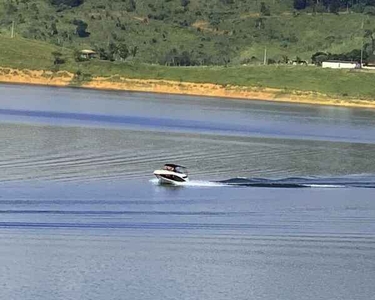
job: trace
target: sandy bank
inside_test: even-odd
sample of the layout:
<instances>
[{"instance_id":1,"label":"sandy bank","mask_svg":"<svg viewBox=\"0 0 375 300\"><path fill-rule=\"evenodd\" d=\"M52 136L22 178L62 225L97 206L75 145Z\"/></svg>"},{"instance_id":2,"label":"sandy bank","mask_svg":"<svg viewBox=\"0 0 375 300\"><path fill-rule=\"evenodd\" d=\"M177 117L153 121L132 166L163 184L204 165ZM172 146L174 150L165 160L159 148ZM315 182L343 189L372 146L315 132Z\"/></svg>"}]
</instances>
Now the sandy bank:
<instances>
[{"instance_id":1,"label":"sandy bank","mask_svg":"<svg viewBox=\"0 0 375 300\"><path fill-rule=\"evenodd\" d=\"M69 86L72 81L75 75L65 71L54 73L50 71L38 70L22 70L6 68L0 68L0 82L8 83L31 84L43 85L60 86Z\"/></svg>"},{"instance_id":2,"label":"sandy bank","mask_svg":"<svg viewBox=\"0 0 375 300\"><path fill-rule=\"evenodd\" d=\"M225 86L207 83L177 82L178 81L158 80L130 79L118 76L106 77L94 77L89 81L79 82L74 74L64 71L56 72L44 71L19 70L7 68L0 68L0 82L9 83L30 84L34 84L56 86L77 86L85 88L132 91L162 93L205 96L243 99L272 101L296 103L350 107L375 108L375 100L361 100L346 98L333 98L326 95L313 92L293 91L287 91L279 89L233 86L229 85Z\"/></svg>"}]
</instances>

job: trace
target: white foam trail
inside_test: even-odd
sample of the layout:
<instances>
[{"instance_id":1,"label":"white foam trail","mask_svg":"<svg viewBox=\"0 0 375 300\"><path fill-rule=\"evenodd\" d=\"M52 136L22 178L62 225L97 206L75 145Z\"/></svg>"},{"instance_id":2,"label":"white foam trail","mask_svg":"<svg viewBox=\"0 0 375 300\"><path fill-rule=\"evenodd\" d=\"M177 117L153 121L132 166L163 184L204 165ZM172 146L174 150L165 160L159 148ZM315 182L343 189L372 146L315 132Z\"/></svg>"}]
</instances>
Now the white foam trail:
<instances>
[{"instance_id":1,"label":"white foam trail","mask_svg":"<svg viewBox=\"0 0 375 300\"><path fill-rule=\"evenodd\" d=\"M200 187L218 187L225 186L225 184L221 184L221 183L206 181L192 180L190 181L181 183L181 185L185 186Z\"/></svg>"},{"instance_id":2,"label":"white foam trail","mask_svg":"<svg viewBox=\"0 0 375 300\"><path fill-rule=\"evenodd\" d=\"M176 186L193 187L219 187L226 186L225 184L207 181L191 180L187 182L177 182L172 185ZM148 180L153 184L156 185L160 185L159 180L156 178Z\"/></svg>"},{"instance_id":3,"label":"white foam trail","mask_svg":"<svg viewBox=\"0 0 375 300\"><path fill-rule=\"evenodd\" d=\"M316 184L312 184L310 185L306 185L312 188L342 188L346 186L338 185L332 185Z\"/></svg>"},{"instance_id":4,"label":"white foam trail","mask_svg":"<svg viewBox=\"0 0 375 300\"><path fill-rule=\"evenodd\" d=\"M159 184L159 180L156 178L152 178L154 179L151 179L148 181L155 185L158 185Z\"/></svg>"}]
</instances>

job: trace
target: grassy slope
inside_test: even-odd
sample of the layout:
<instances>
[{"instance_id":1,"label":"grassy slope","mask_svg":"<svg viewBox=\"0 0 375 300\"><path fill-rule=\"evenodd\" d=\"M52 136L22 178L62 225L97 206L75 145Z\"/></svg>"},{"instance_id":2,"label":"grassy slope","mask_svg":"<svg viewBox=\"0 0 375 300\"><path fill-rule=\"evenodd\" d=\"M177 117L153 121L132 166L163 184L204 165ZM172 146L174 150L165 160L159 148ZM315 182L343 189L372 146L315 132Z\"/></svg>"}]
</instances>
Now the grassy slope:
<instances>
[{"instance_id":1,"label":"grassy slope","mask_svg":"<svg viewBox=\"0 0 375 300\"><path fill-rule=\"evenodd\" d=\"M186 10L182 9L180 0L136 0L137 10L130 12L126 11L128 1L116 0L109 1L97 0L86 0L82 6L56 13L56 9L43 0L23 1L10 0L17 6L18 11L9 15L5 11L4 1L0 1L0 18L3 24L0 30L4 35L9 35L12 20L16 20L16 33L20 36L42 40L71 48L91 48L96 46L107 47L109 41L124 42L130 47L137 46L139 51L135 59L140 62L157 63L172 49L176 48L179 52L188 51L192 57L214 57L216 64L222 64L222 56L228 56L234 66L254 56L262 61L264 47L268 47L268 57L277 60L284 54L292 58L298 56L308 61L315 51L329 51L333 53L347 52L361 47L363 33L366 28L375 28L375 18L353 13L349 14L342 12L339 16L331 14L312 14L302 13L293 17L292 0L263 0L271 7L271 16L263 18L264 27L257 29L260 1L233 1L233 4L223 4L223 0L191 0ZM71 22L75 19L81 19L88 23L91 35L86 38L79 38L75 33L75 27ZM148 16L165 14L163 20L148 19L148 22L143 22ZM51 35L51 23L56 23L58 34ZM186 20L188 27L178 24ZM364 18L364 29L360 28Z\"/></svg>"},{"instance_id":2,"label":"grassy slope","mask_svg":"<svg viewBox=\"0 0 375 300\"><path fill-rule=\"evenodd\" d=\"M48 70L52 68L53 64L53 58L51 53L54 51L59 51L64 54L64 57L72 57L72 50L55 46L45 42L20 38L16 38L12 39L8 37L0 35L0 66L10 67L24 69L22 68L35 69L43 69Z\"/></svg>"},{"instance_id":3,"label":"grassy slope","mask_svg":"<svg viewBox=\"0 0 375 300\"><path fill-rule=\"evenodd\" d=\"M234 4L225 4L220 0L191 0L187 10L182 9L180 0L136 0L137 10L130 12L126 12L127 1L86 0L82 6L56 13L55 9L44 0L22 1L8 0L17 5L18 11L8 15L5 11L4 1L0 3L0 18L4 24L0 29L0 66L34 69L51 69L53 65L52 51L63 52L66 63L60 68L73 72L79 71L96 76L108 76L117 74L132 78L166 79L170 80L253 86L273 87L288 90L314 91L339 96L374 98L373 80L375 75L371 73L329 70L312 67L268 66L240 66L241 62L254 56L261 60L266 46L268 51L268 57L278 60L283 55L288 55L290 59L298 56L307 60L315 52L321 50L336 53L348 51L361 46L364 29L368 28L375 28L375 19L358 14L313 14L301 13L295 17L292 12L291 7L292 0L263 0L271 7L271 16L263 18L264 27L257 29L256 22L259 18L259 1L234 1ZM73 59L73 49L91 48L96 45L106 47L110 41L126 43L129 47L138 46L139 51L135 59L125 63L117 62L93 61L78 64ZM146 64L156 63L169 51L174 48L180 52L187 51L193 56L207 56L216 58L219 63L223 56L229 55L231 59L230 67L192 67L180 68ZM89 24L90 37L80 39L75 33L75 27L71 21L75 19L81 19ZM16 39L9 39L11 20L16 20ZM166 13L163 21L147 17L151 14L156 15ZM55 21L58 31L57 35L51 35L51 25ZM178 23L185 20L189 26L183 26ZM22 35L30 37L23 40ZM365 28L361 29L362 20Z\"/></svg>"},{"instance_id":4,"label":"grassy slope","mask_svg":"<svg viewBox=\"0 0 375 300\"><path fill-rule=\"evenodd\" d=\"M235 85L251 87L268 87L282 89L287 92L292 90L311 91L327 94L332 96L345 97L370 98L375 100L375 90L373 86L375 75L371 73L324 69L313 67L291 66L256 66L226 67L172 67L141 65L132 65L116 64L111 66L110 73L117 74L132 78L163 79L207 83L215 83L225 85ZM105 63L90 64L81 69L88 73L104 75L109 73L106 69Z\"/></svg>"},{"instance_id":5,"label":"grassy slope","mask_svg":"<svg viewBox=\"0 0 375 300\"><path fill-rule=\"evenodd\" d=\"M314 15L303 14L296 17L291 15L277 16L271 16L266 19L266 28L258 32L265 37L259 43L254 42L247 46L244 46L239 55L240 60L253 55L259 58L263 56L264 47L267 46L268 56L276 60L280 59L281 55L286 55L290 58L294 58L298 56L305 60L309 60L312 54L318 51L337 53L349 52L353 49L359 49L361 46L363 31L360 27L363 16L359 14L343 14L338 16L330 14ZM250 27L254 21L253 19L246 19L241 21L243 23L240 27ZM375 26L372 19L366 26ZM296 41L288 41L293 37Z\"/></svg>"},{"instance_id":6,"label":"grassy slope","mask_svg":"<svg viewBox=\"0 0 375 300\"><path fill-rule=\"evenodd\" d=\"M79 71L96 76L120 75L131 78L150 79L161 79L183 81L237 85L251 87L270 87L282 89L288 91L292 90L313 91L341 97L375 98L375 90L373 86L375 75L371 73L324 69L314 67L280 66L247 66L223 67L169 67L139 63L115 63L100 61L91 61L78 64L69 59L62 69L74 72ZM12 39L0 37L0 66L30 69L51 69L53 60L50 52L57 50L63 52L67 56L71 55L71 50L60 48L41 42L31 41L19 38Z\"/></svg>"}]
</instances>

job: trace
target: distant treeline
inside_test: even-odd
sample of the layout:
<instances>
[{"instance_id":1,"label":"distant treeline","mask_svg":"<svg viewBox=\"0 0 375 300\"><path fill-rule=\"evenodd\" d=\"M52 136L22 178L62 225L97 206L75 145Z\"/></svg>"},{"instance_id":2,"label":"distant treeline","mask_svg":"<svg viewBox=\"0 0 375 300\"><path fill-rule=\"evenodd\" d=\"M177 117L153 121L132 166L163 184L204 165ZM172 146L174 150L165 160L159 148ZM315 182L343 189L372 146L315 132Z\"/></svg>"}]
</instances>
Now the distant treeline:
<instances>
[{"instance_id":1,"label":"distant treeline","mask_svg":"<svg viewBox=\"0 0 375 300\"><path fill-rule=\"evenodd\" d=\"M360 49L355 49L353 50L345 53L335 54L323 52L317 52L311 56L311 62L317 65L321 65L323 61L331 60L344 61L349 61L356 62L360 63L361 59L365 62L366 62L369 57L368 53L364 52L363 51L362 54Z\"/></svg>"},{"instance_id":2,"label":"distant treeline","mask_svg":"<svg viewBox=\"0 0 375 300\"><path fill-rule=\"evenodd\" d=\"M309 8L313 9L315 11L320 12L327 11L325 12L337 13L341 9L347 9L351 8L357 12L365 12L366 7L371 7L369 12L375 12L373 9L375 6L375 0L294 0L294 9L301 10Z\"/></svg>"},{"instance_id":3,"label":"distant treeline","mask_svg":"<svg viewBox=\"0 0 375 300\"><path fill-rule=\"evenodd\" d=\"M52 5L59 6L65 6L63 5L70 7L75 7L80 5L83 4L84 0L49 0L49 1Z\"/></svg>"}]
</instances>

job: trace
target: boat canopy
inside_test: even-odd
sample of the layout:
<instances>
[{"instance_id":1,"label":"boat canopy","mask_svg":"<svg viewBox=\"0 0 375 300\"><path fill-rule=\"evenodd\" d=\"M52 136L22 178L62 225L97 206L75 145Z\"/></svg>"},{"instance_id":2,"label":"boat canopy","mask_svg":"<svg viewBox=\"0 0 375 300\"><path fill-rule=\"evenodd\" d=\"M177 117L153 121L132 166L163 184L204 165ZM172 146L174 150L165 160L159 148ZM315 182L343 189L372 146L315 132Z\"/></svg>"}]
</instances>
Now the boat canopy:
<instances>
[{"instance_id":1,"label":"boat canopy","mask_svg":"<svg viewBox=\"0 0 375 300\"><path fill-rule=\"evenodd\" d=\"M177 173L188 174L187 169L186 167L180 165L172 164L165 164L164 167L165 170L173 171Z\"/></svg>"}]
</instances>

